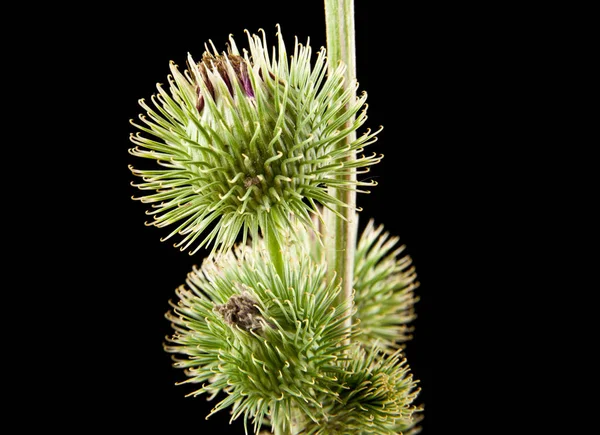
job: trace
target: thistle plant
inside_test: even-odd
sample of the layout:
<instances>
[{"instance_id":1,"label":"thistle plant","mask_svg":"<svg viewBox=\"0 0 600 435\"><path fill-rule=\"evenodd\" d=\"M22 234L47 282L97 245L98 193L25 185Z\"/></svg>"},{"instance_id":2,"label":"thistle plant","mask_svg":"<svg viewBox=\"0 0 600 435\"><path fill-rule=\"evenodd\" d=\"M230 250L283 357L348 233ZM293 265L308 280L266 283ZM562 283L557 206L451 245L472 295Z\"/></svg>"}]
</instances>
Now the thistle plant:
<instances>
[{"instance_id":1,"label":"thistle plant","mask_svg":"<svg viewBox=\"0 0 600 435\"><path fill-rule=\"evenodd\" d=\"M314 54L309 44L296 41L290 56L280 30L272 47L265 33L247 35L247 47L240 49L232 36L221 51L210 41L200 59L189 54L184 69L171 62L167 88L160 84L149 102L139 100L144 112L134 124L132 155L149 163L130 167L141 195L134 198L149 205L150 226L172 228L163 240L176 239L175 246L194 255L203 247L210 247L209 253L176 291L167 316L173 329L164 346L174 357L174 366L185 370L183 383L198 385L192 396L223 397L210 414L228 409L232 420L243 418L247 434L269 428L276 434L406 434L418 432L421 408L414 403L419 391L403 353L404 343L410 339L418 283L410 257L401 255L404 246L371 219L360 235L355 195L376 183L358 178L382 159L377 153L363 155L364 149L376 142L378 132L366 128L366 93L357 96L358 83L352 77L351 58L333 62L325 48ZM352 2L327 1L328 43L336 54L342 52L330 29Z\"/></svg>"}]
</instances>

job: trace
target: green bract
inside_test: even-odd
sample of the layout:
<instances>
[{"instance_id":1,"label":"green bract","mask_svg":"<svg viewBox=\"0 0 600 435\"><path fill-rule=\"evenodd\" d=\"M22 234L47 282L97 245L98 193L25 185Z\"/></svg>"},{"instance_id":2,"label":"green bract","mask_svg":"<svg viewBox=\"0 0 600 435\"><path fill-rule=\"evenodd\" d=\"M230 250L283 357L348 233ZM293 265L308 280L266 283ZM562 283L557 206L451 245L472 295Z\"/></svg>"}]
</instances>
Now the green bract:
<instances>
[{"instance_id":1,"label":"green bract","mask_svg":"<svg viewBox=\"0 0 600 435\"><path fill-rule=\"evenodd\" d=\"M241 239L244 243L249 235L253 240L270 233L276 236L297 221L308 227L312 225L311 216L319 213L319 207L334 208L347 205L328 193L329 188L355 189L375 183L350 180L346 175L363 171L380 160L380 156L349 158L377 139L369 130L348 144L340 142L360 128L366 120L365 94L355 99L356 82L344 90L344 67L340 65L329 72L324 50L320 51L311 65L311 46L296 43L293 56L288 57L280 32L276 49L268 51L266 38L248 34L249 50L239 51L234 40L230 38L227 52L220 53L213 47L205 52L200 63L188 56L187 68L183 73L171 62L168 91L159 85L150 105L140 100L147 114L139 116L142 122L134 125L140 130L130 138L136 146L129 151L135 156L155 161L158 165L150 169L130 168L143 181L135 185L145 194L137 199L153 206L148 212L154 219L148 224L158 227L177 225L165 240L179 233L181 240L175 245L194 254L202 246L213 244L212 252L224 252Z\"/></svg>"}]
</instances>

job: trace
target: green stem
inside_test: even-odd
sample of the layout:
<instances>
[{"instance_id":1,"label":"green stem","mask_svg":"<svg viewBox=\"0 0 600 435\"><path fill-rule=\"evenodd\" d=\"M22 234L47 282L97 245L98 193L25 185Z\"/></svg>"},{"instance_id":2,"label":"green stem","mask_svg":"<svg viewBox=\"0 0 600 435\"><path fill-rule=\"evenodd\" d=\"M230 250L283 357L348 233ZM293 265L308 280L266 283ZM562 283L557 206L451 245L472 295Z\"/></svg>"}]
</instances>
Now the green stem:
<instances>
[{"instance_id":1,"label":"green stem","mask_svg":"<svg viewBox=\"0 0 600 435\"><path fill-rule=\"evenodd\" d=\"M291 425L287 432L285 429L287 425L282 422L273 426L274 431L274 435L296 435L302 432L303 425L300 421L300 413L296 407L290 410L292 417Z\"/></svg>"},{"instance_id":2,"label":"green stem","mask_svg":"<svg viewBox=\"0 0 600 435\"><path fill-rule=\"evenodd\" d=\"M355 237L356 192L348 190L331 189L331 194L349 206L336 209L345 219L338 218L334 213L327 211L326 218L327 231L326 244L330 278L336 274L342 281L341 297L350 302L353 296ZM344 91L352 86L356 78L355 40L354 19L354 5L353 0L324 0L325 10L327 41L327 51L330 68L335 68L341 62L346 65ZM340 146L344 146L356 140L356 134L352 132ZM352 172L343 177L351 182L356 181L356 172ZM350 161L357 159L354 153L346 159ZM345 126L349 127L354 122L354 118L349 120ZM347 326L350 327L352 320L348 314Z\"/></svg>"},{"instance_id":3,"label":"green stem","mask_svg":"<svg viewBox=\"0 0 600 435\"><path fill-rule=\"evenodd\" d=\"M268 251L272 262L279 276L283 279L283 269L284 261L280 243L278 238L273 228L273 225L267 225L268 228L266 236L266 242Z\"/></svg>"}]
</instances>

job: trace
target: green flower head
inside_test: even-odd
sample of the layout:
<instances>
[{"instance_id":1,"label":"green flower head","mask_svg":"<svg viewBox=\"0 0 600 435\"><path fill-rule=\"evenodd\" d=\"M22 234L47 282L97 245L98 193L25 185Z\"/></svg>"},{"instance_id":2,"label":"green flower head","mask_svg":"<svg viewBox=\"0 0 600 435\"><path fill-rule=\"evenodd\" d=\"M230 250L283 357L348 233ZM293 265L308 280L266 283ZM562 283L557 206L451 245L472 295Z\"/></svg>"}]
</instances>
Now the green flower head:
<instances>
[{"instance_id":1,"label":"green flower head","mask_svg":"<svg viewBox=\"0 0 600 435\"><path fill-rule=\"evenodd\" d=\"M288 57L280 31L277 47L269 52L263 31L262 37L248 33L248 49L240 52L231 36L226 52L219 53L211 43L199 63L188 54L186 70L182 72L171 62L168 90L159 84L150 104L139 100L146 113L140 116L141 123L131 122L139 130L130 136L136 146L130 150L131 155L153 161L151 168L130 167L133 174L142 180L134 185L144 193L135 199L152 206L147 212L153 219L147 225L175 228L164 239L181 236L175 246L193 253L203 246L213 245L212 252L229 250L238 240L256 239L270 231L277 233L290 227L293 221L310 227L321 206L331 209L348 206L329 193L329 188L357 190L376 183L359 181L348 174L366 172L369 166L378 162L382 156L354 155L376 140L376 132L367 131L358 137L355 133L366 121L366 94L356 97L356 83L344 87L344 65L328 66L324 50L319 51L313 65L311 46L296 42L293 55Z\"/></svg>"},{"instance_id":2,"label":"green flower head","mask_svg":"<svg viewBox=\"0 0 600 435\"><path fill-rule=\"evenodd\" d=\"M222 399L208 415L230 408L231 421L243 416L245 427L252 421L255 435L265 424L280 428L282 433L290 434L294 425L305 428L302 434L313 435L377 434L384 435L409 434L419 419L420 409L413 403L420 392L400 349L392 349L371 331L361 332L362 319L349 300L337 301L341 288L339 280L327 278L325 261L316 259L308 252L309 246L296 243L284 248L284 270L280 276L263 246L256 249L238 246L218 257L206 257L201 266L189 273L185 284L179 287L166 315L174 331L165 344L165 350L174 354L174 366L185 370L186 379L180 383L198 386L189 395L207 395L210 400L220 394ZM365 283L378 288L380 269L363 265ZM393 318L395 313L386 309L386 303L375 299L370 306L363 302L368 326L370 317L368 311L378 305ZM380 231L371 226L364 238L368 242L378 239ZM347 326L348 307L357 321ZM397 281L397 270L392 270L389 280ZM388 298L393 299L396 292L389 291ZM352 339L352 344L345 344L346 337ZM366 295L376 298L378 291ZM383 332L392 327L384 324Z\"/></svg>"}]
</instances>

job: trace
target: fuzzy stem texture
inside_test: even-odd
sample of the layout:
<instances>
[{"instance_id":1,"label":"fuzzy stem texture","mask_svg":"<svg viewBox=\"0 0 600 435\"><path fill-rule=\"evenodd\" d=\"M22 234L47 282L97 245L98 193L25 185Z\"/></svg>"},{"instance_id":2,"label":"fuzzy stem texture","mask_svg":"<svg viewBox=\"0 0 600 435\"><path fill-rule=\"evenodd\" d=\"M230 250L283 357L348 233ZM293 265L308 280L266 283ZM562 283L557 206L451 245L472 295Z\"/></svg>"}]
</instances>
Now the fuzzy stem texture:
<instances>
[{"instance_id":1,"label":"fuzzy stem texture","mask_svg":"<svg viewBox=\"0 0 600 435\"><path fill-rule=\"evenodd\" d=\"M339 295L349 301L353 296L354 268L355 236L354 232L355 228L354 222L356 211L356 193L353 189L344 190L331 188L331 194L345 203L348 207L338 207L337 210L345 219L340 218L331 212L327 210L326 225L327 260L329 265L329 274L331 278L335 272L342 281L342 291ZM354 5L353 0L325 0L325 12L328 60L330 68L336 68L340 62L346 65L344 91L354 86L356 74L354 15ZM341 148L357 138L354 132L338 144ZM348 180L356 180L356 171L350 171L344 178ZM356 159L356 154L352 153L346 159L351 161ZM349 127L354 121L354 117L347 121L345 128ZM349 327L353 321L349 315L346 321ZM352 309L349 303L348 310Z\"/></svg>"}]
</instances>

